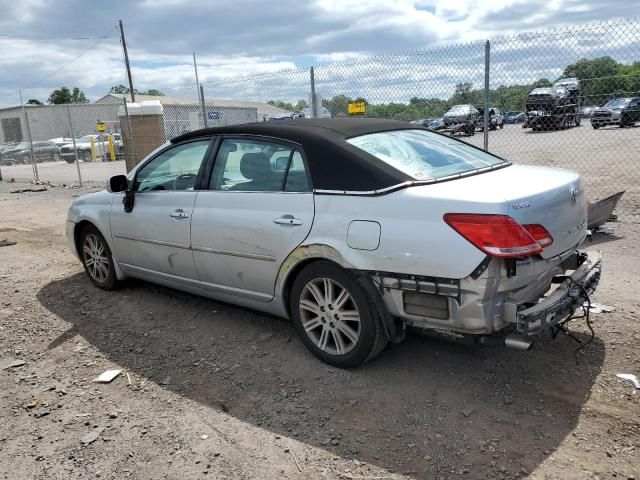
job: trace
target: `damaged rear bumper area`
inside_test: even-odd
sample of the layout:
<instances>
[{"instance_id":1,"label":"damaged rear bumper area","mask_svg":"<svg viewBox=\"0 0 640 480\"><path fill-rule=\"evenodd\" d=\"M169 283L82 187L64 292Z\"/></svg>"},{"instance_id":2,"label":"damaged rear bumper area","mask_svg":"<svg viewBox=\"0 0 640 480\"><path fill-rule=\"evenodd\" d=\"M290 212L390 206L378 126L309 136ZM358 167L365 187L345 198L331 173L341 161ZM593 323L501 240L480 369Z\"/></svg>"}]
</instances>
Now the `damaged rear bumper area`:
<instances>
[{"instance_id":1,"label":"damaged rear bumper area","mask_svg":"<svg viewBox=\"0 0 640 480\"><path fill-rule=\"evenodd\" d=\"M505 321L515 324L518 332L525 335L535 335L550 327L556 326L570 319L577 309L584 305L597 287L601 276L602 258L600 252L577 253L565 261L568 270L574 273L554 277L553 282L558 286L537 303L520 305L505 303L504 308Z\"/></svg>"}]
</instances>

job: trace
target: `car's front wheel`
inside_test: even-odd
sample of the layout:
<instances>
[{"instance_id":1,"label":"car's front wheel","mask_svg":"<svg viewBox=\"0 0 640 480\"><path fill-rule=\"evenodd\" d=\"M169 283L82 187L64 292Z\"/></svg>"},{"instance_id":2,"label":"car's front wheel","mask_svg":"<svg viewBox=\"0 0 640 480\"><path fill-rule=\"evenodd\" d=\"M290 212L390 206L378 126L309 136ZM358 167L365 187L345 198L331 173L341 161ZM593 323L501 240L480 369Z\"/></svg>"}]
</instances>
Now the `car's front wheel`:
<instances>
[{"instance_id":1,"label":"car's front wheel","mask_svg":"<svg viewBox=\"0 0 640 480\"><path fill-rule=\"evenodd\" d=\"M369 296L354 276L332 263L321 261L310 265L299 274L293 285L291 299L291 311L295 328L302 340L312 353L325 362L341 368L352 368L364 363L378 355L386 345L387 339L379 314Z\"/></svg>"},{"instance_id":2,"label":"car's front wheel","mask_svg":"<svg viewBox=\"0 0 640 480\"><path fill-rule=\"evenodd\" d=\"M93 225L88 225L83 230L80 237L80 254L86 272L92 282L101 289L110 290L114 288L118 285L118 281L115 272L112 255L109 246L100 232Z\"/></svg>"}]
</instances>

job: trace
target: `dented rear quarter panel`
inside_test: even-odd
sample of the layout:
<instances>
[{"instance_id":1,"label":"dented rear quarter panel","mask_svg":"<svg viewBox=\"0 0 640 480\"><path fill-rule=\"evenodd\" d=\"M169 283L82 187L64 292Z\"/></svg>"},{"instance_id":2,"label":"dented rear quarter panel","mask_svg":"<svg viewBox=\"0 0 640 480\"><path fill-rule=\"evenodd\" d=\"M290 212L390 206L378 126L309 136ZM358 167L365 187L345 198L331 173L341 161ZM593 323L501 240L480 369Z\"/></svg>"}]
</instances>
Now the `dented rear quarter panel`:
<instances>
[{"instance_id":1,"label":"dented rear quarter panel","mask_svg":"<svg viewBox=\"0 0 640 480\"><path fill-rule=\"evenodd\" d=\"M440 196L442 185L433 185L408 188L380 196L315 195L316 213L312 230L303 245L318 244L327 246L339 254L334 256L343 267L365 270L373 270L461 279L469 275L485 257L484 253L473 246L443 221L443 215L448 212L493 213L507 213L507 202L500 200L479 204L477 200L444 198ZM347 236L349 224L354 220L365 220L378 222L381 227L379 247L375 250L362 250L348 247Z\"/></svg>"}]
</instances>

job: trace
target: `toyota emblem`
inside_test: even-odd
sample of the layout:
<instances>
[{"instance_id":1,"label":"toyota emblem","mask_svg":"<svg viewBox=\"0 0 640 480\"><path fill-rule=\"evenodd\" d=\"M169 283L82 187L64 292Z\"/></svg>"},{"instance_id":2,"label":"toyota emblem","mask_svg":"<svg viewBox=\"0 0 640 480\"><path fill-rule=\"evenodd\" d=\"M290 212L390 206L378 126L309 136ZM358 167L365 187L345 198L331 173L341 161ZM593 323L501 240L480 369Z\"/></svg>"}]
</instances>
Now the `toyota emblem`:
<instances>
[{"instance_id":1,"label":"toyota emblem","mask_svg":"<svg viewBox=\"0 0 640 480\"><path fill-rule=\"evenodd\" d=\"M578 192L576 188L571 188L570 193L570 198L573 205L575 205L577 202L578 196Z\"/></svg>"}]
</instances>

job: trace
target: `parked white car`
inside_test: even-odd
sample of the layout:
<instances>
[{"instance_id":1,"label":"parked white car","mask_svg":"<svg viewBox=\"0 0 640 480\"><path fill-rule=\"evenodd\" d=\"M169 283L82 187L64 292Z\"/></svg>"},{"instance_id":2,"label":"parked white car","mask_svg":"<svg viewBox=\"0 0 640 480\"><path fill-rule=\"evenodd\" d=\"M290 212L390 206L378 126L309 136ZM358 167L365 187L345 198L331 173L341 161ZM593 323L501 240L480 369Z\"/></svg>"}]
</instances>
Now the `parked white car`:
<instances>
[{"instance_id":1,"label":"parked white car","mask_svg":"<svg viewBox=\"0 0 640 480\"><path fill-rule=\"evenodd\" d=\"M91 281L100 288L111 290L127 277L134 277L291 319L303 342L318 358L340 367L354 367L376 356L388 343L402 340L406 324L423 329L442 329L526 350L532 343L532 336L567 320L598 285L601 261L577 250L586 233L587 206L582 179L576 172L513 164L460 141L408 123L383 120L338 118L332 119L285 120L207 129L181 135L152 153L127 175L110 177L106 190L79 197L70 208L66 228L71 247L81 260Z\"/></svg>"},{"instance_id":2,"label":"parked white car","mask_svg":"<svg viewBox=\"0 0 640 480\"><path fill-rule=\"evenodd\" d=\"M79 160L87 162L92 160L92 147L95 151L96 158L105 161L109 156L108 139L107 141L108 134L103 134L104 153L99 140L100 136L96 134L90 134L76 139L74 151L73 139L61 146L60 150L62 159L69 163L75 162L76 158L76 151ZM111 134L116 155L122 148L122 139L119 133ZM93 148L92 146L93 139Z\"/></svg>"}]
</instances>

